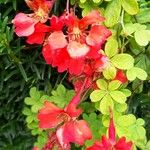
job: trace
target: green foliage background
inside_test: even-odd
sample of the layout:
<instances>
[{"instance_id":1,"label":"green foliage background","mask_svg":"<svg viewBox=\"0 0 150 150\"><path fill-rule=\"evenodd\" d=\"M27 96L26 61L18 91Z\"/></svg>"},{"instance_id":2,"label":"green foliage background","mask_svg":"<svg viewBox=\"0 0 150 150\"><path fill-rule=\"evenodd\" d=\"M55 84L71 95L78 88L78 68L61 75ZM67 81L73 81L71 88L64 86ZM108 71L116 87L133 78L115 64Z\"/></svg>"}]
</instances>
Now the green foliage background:
<instances>
[{"instance_id":1,"label":"green foliage background","mask_svg":"<svg viewBox=\"0 0 150 150\"><path fill-rule=\"evenodd\" d=\"M42 57L41 52L41 47L25 45L25 42L23 38L18 38L13 32L13 28L11 22L12 18L19 12L30 12L23 0L0 0L0 150L26 150L31 149L35 140L33 136L27 128L24 115L22 113L24 106L24 98L29 96L29 91L31 87L35 86L40 90L44 91L44 93L49 95L52 89L56 89L57 85L63 82L63 83L68 89L72 86L68 83L66 73L62 74L58 74L56 70L46 65ZM147 134L148 140L150 137L150 89L149 76L148 80L143 82L137 79L132 83L134 84L129 84L132 94L128 101L129 105L128 113L132 113L139 117L144 119L146 123L145 127L147 130ZM122 48L124 48L129 51L134 57L137 65L145 69L150 77L150 44L146 45L145 47L137 45L133 37L132 36L127 38L123 36L124 44ZM126 22L130 22L139 23L142 25L146 25L148 30L150 27L150 4L149 0L140 0L139 3L140 8L140 12L136 15L131 16L126 13L125 18ZM87 0L87 2L80 0L79 4L82 9L83 7L83 14L90 10L89 6L96 8L103 2L102 0L97 1ZM54 13L58 14L63 11L63 9L65 6L65 1L62 0L58 0L53 9ZM89 114L89 116L87 111L83 116L86 120L90 120L95 117L95 125L98 121L96 114ZM114 27L117 32L120 32L120 24L118 24ZM92 107L88 102L83 104L83 108ZM108 4L112 3L104 1L104 6L105 8L109 9ZM112 26L108 21L105 25ZM77 13L82 11L79 8ZM129 11L133 12L129 8L128 12ZM98 129L95 129L97 133ZM96 138L99 135L95 135Z\"/></svg>"}]
</instances>

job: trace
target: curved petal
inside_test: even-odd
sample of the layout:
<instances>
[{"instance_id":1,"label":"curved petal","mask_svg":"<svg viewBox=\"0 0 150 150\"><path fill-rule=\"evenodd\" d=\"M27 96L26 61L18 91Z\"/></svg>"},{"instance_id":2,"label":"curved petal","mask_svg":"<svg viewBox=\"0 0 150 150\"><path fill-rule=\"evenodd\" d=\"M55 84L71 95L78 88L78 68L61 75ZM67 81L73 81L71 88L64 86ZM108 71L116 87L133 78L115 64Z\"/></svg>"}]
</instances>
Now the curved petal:
<instances>
[{"instance_id":1,"label":"curved petal","mask_svg":"<svg viewBox=\"0 0 150 150\"><path fill-rule=\"evenodd\" d=\"M45 60L47 64L52 64L52 62L54 58L53 58L54 56L54 52L50 47L48 44L44 46L42 50L42 53Z\"/></svg>"},{"instance_id":2,"label":"curved petal","mask_svg":"<svg viewBox=\"0 0 150 150\"><path fill-rule=\"evenodd\" d=\"M80 28L83 29L87 27L89 25L96 24L101 22L105 20L105 18L101 16L99 11L98 10L94 10L92 11L86 16L79 21Z\"/></svg>"},{"instance_id":3,"label":"curved petal","mask_svg":"<svg viewBox=\"0 0 150 150\"><path fill-rule=\"evenodd\" d=\"M34 27L36 23L37 22L33 21L35 20L29 17L25 14L23 13L19 13L19 15L18 13L12 21L13 25L14 23L15 28L15 32L18 36L22 37L20 36L28 36L32 34L35 30L35 27Z\"/></svg>"},{"instance_id":4,"label":"curved petal","mask_svg":"<svg viewBox=\"0 0 150 150\"><path fill-rule=\"evenodd\" d=\"M89 48L86 44L82 44L78 42L74 41L73 41L69 42L69 43L67 47L67 50L71 58L78 58L85 57L87 53L88 53L90 49Z\"/></svg>"},{"instance_id":5,"label":"curved petal","mask_svg":"<svg viewBox=\"0 0 150 150\"><path fill-rule=\"evenodd\" d=\"M90 31L89 30L89 34L86 38L86 41L88 45L92 46L96 46L100 48L98 49L100 49L102 45L111 34L111 31L106 28L106 27L99 25L95 25L93 26L92 27Z\"/></svg>"},{"instance_id":6,"label":"curved petal","mask_svg":"<svg viewBox=\"0 0 150 150\"><path fill-rule=\"evenodd\" d=\"M67 44L67 40L66 40L65 36L62 31L56 31L52 33L48 38L48 44L49 44L51 48L55 50L56 49L64 48Z\"/></svg>"},{"instance_id":7,"label":"curved petal","mask_svg":"<svg viewBox=\"0 0 150 150\"><path fill-rule=\"evenodd\" d=\"M124 137L123 137L119 139L117 143L114 147L116 150L132 150L132 142L130 141L131 142L126 142L126 138Z\"/></svg>"},{"instance_id":8,"label":"curved petal","mask_svg":"<svg viewBox=\"0 0 150 150\"><path fill-rule=\"evenodd\" d=\"M92 138L92 134L88 125L86 121L82 120L78 121L74 120L76 121L71 121L65 124L64 127L63 135L65 139L69 142L75 143L81 145L83 145L86 140L88 140Z\"/></svg>"},{"instance_id":9,"label":"curved petal","mask_svg":"<svg viewBox=\"0 0 150 150\"><path fill-rule=\"evenodd\" d=\"M39 127L45 129L51 128L55 127L63 121L63 118L59 117L64 114L63 113L64 111L63 110L59 108L55 105L47 101L46 101L43 108L40 110L38 115L37 116L37 117L39 121Z\"/></svg>"}]
</instances>

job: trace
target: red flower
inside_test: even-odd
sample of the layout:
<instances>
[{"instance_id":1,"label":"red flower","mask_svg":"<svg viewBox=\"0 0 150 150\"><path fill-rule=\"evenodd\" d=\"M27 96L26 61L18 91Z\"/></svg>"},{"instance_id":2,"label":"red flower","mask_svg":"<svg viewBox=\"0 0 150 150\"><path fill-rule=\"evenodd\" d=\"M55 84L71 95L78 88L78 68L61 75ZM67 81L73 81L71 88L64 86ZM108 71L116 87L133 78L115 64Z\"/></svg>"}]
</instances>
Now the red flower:
<instances>
[{"instance_id":1,"label":"red flower","mask_svg":"<svg viewBox=\"0 0 150 150\"><path fill-rule=\"evenodd\" d=\"M32 44L42 44L44 40L46 33L50 31L50 28L47 26L42 23L44 23L49 19L49 15L48 17L49 12L53 5L54 1L54 0L50 2L51 1L41 0L26 0L27 5L35 12L31 14L27 14L21 13L17 14L13 20L12 21L13 25L14 24L15 29L15 33L20 37L24 36L28 38L27 41L27 43Z\"/></svg>"},{"instance_id":2,"label":"red flower","mask_svg":"<svg viewBox=\"0 0 150 150\"><path fill-rule=\"evenodd\" d=\"M74 97L65 109L61 109L56 106L53 104L47 101L45 102L44 106L40 111L37 117L40 123L39 122L39 127L45 129L56 128L56 136L58 141L62 148L63 149L64 148L65 150L70 149L70 144L71 142L74 143L81 145L83 145L85 141L86 140L90 139L92 136L91 132L86 121L82 120L77 120L76 118L81 114L82 110L76 108L80 101L80 96L83 90L84 85L85 87L85 82L82 87Z\"/></svg>"},{"instance_id":3,"label":"red flower","mask_svg":"<svg viewBox=\"0 0 150 150\"><path fill-rule=\"evenodd\" d=\"M122 70L118 70L115 78L114 79L114 80L118 80L122 83L126 83L128 80L125 74Z\"/></svg>"},{"instance_id":4,"label":"red flower","mask_svg":"<svg viewBox=\"0 0 150 150\"><path fill-rule=\"evenodd\" d=\"M50 31L50 30L49 26L46 25L39 22L40 23L35 24L34 28L34 32L30 35L28 36L26 42L29 44L42 44L45 39L46 33Z\"/></svg>"},{"instance_id":5,"label":"red flower","mask_svg":"<svg viewBox=\"0 0 150 150\"><path fill-rule=\"evenodd\" d=\"M104 20L104 18L100 16L99 12L97 11L93 11L90 13L85 17L80 20L75 16L73 14L65 15L62 16L58 19L57 17L57 22L55 21L51 22L52 26L54 26L53 23L56 23L56 26L61 23L61 27L56 32L56 28L53 28L54 30L50 35L47 40L46 44L43 48L43 55L47 63L52 65L53 66L58 67L58 71L61 72L67 70L68 70L70 74L76 75L80 75L85 72L84 71L86 68L87 62L93 62L95 59L100 60L102 55L100 54L100 50L102 45L105 41L111 34L111 32L105 27L101 25L99 25L100 22ZM64 29L68 29L65 33L61 31Z\"/></svg>"},{"instance_id":6,"label":"red flower","mask_svg":"<svg viewBox=\"0 0 150 150\"><path fill-rule=\"evenodd\" d=\"M14 24L15 28L15 32L18 36L22 37L20 36L27 36L31 35L34 31L35 29L34 27L36 23L36 21L32 19L32 18L27 15L23 13L20 13L15 16L15 17L12 21L13 25Z\"/></svg>"},{"instance_id":7,"label":"red flower","mask_svg":"<svg viewBox=\"0 0 150 150\"><path fill-rule=\"evenodd\" d=\"M111 113L111 115L110 122L108 132L108 139L106 136L102 136L102 138L100 142L94 142L96 143L92 146L86 149L87 150L114 150L112 149L117 150L132 150L132 142L130 141L131 142L126 142L126 138L124 137L123 137L118 140L116 140L116 134L113 118Z\"/></svg>"}]
</instances>

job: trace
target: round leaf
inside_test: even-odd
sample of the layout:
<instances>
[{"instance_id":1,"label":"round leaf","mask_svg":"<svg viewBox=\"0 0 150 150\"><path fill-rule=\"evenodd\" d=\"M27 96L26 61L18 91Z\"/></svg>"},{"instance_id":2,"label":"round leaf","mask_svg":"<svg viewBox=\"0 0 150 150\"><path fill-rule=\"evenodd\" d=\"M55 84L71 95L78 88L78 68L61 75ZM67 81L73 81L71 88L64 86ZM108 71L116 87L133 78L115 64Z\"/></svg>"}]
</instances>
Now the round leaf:
<instances>
[{"instance_id":1,"label":"round leaf","mask_svg":"<svg viewBox=\"0 0 150 150\"><path fill-rule=\"evenodd\" d=\"M130 114L128 115L124 115L118 118L117 120L117 124L119 124L121 126L130 126L136 122L136 119L134 115Z\"/></svg>"},{"instance_id":2,"label":"round leaf","mask_svg":"<svg viewBox=\"0 0 150 150\"><path fill-rule=\"evenodd\" d=\"M134 33L134 34L136 42L141 46L146 46L150 40L150 31L148 30L139 30ZM142 37L142 38L141 39L141 37Z\"/></svg>"},{"instance_id":3,"label":"round leaf","mask_svg":"<svg viewBox=\"0 0 150 150\"><path fill-rule=\"evenodd\" d=\"M136 79L136 77L141 80L146 80L147 76L147 74L143 69L136 67L134 67L128 70L127 71L127 76L128 80L132 81Z\"/></svg>"},{"instance_id":4,"label":"round leaf","mask_svg":"<svg viewBox=\"0 0 150 150\"><path fill-rule=\"evenodd\" d=\"M106 81L102 79L100 79L96 81L97 86L102 90L107 90L108 85Z\"/></svg>"},{"instance_id":5,"label":"round leaf","mask_svg":"<svg viewBox=\"0 0 150 150\"><path fill-rule=\"evenodd\" d=\"M132 68L134 64L134 59L131 55L127 54L118 54L114 56L111 60L111 61L115 67L119 69L126 70Z\"/></svg>"},{"instance_id":6,"label":"round leaf","mask_svg":"<svg viewBox=\"0 0 150 150\"><path fill-rule=\"evenodd\" d=\"M97 90L93 91L90 95L90 98L92 102L98 102L99 101L105 96L106 92L101 90Z\"/></svg>"},{"instance_id":7,"label":"round leaf","mask_svg":"<svg viewBox=\"0 0 150 150\"><path fill-rule=\"evenodd\" d=\"M106 96L101 100L100 105L100 110L102 114L109 114L109 112L110 106L113 110L114 104L112 98L108 95Z\"/></svg>"},{"instance_id":8,"label":"round leaf","mask_svg":"<svg viewBox=\"0 0 150 150\"><path fill-rule=\"evenodd\" d=\"M116 68L113 66L109 66L103 71L103 75L107 80L114 79L116 75Z\"/></svg>"},{"instance_id":9,"label":"round leaf","mask_svg":"<svg viewBox=\"0 0 150 150\"><path fill-rule=\"evenodd\" d=\"M106 8L105 13L105 15L104 15L106 19L105 24L107 27L111 27L118 23L118 22L120 15L121 9L121 5L120 0L114 0L110 2L109 3Z\"/></svg>"},{"instance_id":10,"label":"round leaf","mask_svg":"<svg viewBox=\"0 0 150 150\"><path fill-rule=\"evenodd\" d=\"M121 83L120 81L116 80L112 81L111 81L108 86L108 90L112 91L118 89L120 87Z\"/></svg>"},{"instance_id":11,"label":"round leaf","mask_svg":"<svg viewBox=\"0 0 150 150\"><path fill-rule=\"evenodd\" d=\"M124 93L120 91L111 91L110 94L113 99L117 102L122 104L125 103L126 99L126 97Z\"/></svg>"},{"instance_id":12,"label":"round leaf","mask_svg":"<svg viewBox=\"0 0 150 150\"><path fill-rule=\"evenodd\" d=\"M110 58L118 53L118 43L116 39L114 38L110 38L107 42L105 46L105 51L106 55Z\"/></svg>"},{"instance_id":13,"label":"round leaf","mask_svg":"<svg viewBox=\"0 0 150 150\"><path fill-rule=\"evenodd\" d=\"M137 0L121 0L122 4L122 6L126 12L130 14L130 15L134 15L138 13L139 10Z\"/></svg>"}]
</instances>

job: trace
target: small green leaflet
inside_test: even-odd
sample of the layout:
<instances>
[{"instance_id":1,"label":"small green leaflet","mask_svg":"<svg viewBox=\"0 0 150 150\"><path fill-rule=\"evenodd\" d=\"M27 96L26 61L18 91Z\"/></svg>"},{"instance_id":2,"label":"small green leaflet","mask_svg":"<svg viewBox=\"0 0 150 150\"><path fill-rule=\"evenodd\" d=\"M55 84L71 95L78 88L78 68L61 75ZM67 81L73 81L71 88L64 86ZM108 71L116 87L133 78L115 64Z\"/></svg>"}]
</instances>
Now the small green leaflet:
<instances>
[{"instance_id":1,"label":"small green leaflet","mask_svg":"<svg viewBox=\"0 0 150 150\"><path fill-rule=\"evenodd\" d=\"M127 13L131 15L134 15L138 13L139 9L137 0L121 0L121 2L122 6Z\"/></svg>"},{"instance_id":2,"label":"small green leaflet","mask_svg":"<svg viewBox=\"0 0 150 150\"><path fill-rule=\"evenodd\" d=\"M118 44L117 40L113 37L111 38L109 38L105 46L105 54L110 58L118 53Z\"/></svg>"},{"instance_id":3,"label":"small green leaflet","mask_svg":"<svg viewBox=\"0 0 150 150\"><path fill-rule=\"evenodd\" d=\"M117 68L119 69L126 70L132 68L134 64L134 59L131 55L127 54L118 54L114 56L111 60L112 64Z\"/></svg>"},{"instance_id":4,"label":"small green leaflet","mask_svg":"<svg viewBox=\"0 0 150 150\"><path fill-rule=\"evenodd\" d=\"M137 78L141 80L146 80L147 76L147 74L143 69L136 67L134 67L128 70L127 71L127 76L128 80L132 81L136 79Z\"/></svg>"},{"instance_id":5,"label":"small green leaflet","mask_svg":"<svg viewBox=\"0 0 150 150\"><path fill-rule=\"evenodd\" d=\"M105 24L107 27L112 27L116 24L118 23L120 15L121 9L121 4L120 0L114 0L110 2L109 2L105 10L105 14L104 15L106 19Z\"/></svg>"}]
</instances>

